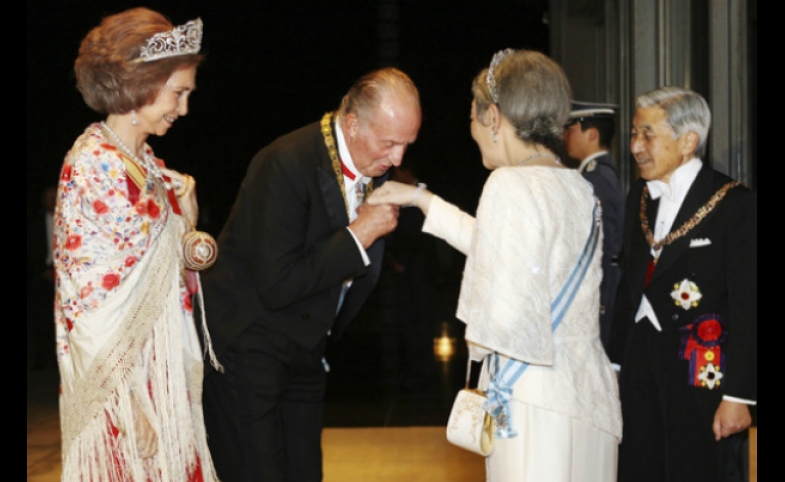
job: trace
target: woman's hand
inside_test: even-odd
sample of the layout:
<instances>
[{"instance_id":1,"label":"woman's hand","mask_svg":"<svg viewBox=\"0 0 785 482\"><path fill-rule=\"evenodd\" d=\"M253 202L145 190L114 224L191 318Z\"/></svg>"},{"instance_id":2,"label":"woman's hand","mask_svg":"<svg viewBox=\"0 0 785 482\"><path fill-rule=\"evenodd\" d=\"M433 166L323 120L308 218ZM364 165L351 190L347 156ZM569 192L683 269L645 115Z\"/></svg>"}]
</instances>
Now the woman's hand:
<instances>
[{"instance_id":1,"label":"woman's hand","mask_svg":"<svg viewBox=\"0 0 785 482\"><path fill-rule=\"evenodd\" d=\"M379 187L375 189L366 201L371 205L390 204L401 206L418 206L426 215L433 194L425 188L425 184L413 185L392 181L387 181Z\"/></svg>"},{"instance_id":2,"label":"woman's hand","mask_svg":"<svg viewBox=\"0 0 785 482\"><path fill-rule=\"evenodd\" d=\"M186 220L190 223L191 227L195 227L198 221L198 204L196 196L195 179L191 176L170 169L162 168L162 173L170 178L176 196L182 213Z\"/></svg>"}]
</instances>

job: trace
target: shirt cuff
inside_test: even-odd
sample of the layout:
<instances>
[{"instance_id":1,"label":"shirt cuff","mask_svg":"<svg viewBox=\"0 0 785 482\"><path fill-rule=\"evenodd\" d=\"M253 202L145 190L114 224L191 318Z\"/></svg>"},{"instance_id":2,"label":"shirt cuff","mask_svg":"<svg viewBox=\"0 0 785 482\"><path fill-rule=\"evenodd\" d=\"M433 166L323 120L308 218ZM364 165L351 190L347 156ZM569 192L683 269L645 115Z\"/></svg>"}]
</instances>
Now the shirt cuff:
<instances>
[{"instance_id":1,"label":"shirt cuff","mask_svg":"<svg viewBox=\"0 0 785 482\"><path fill-rule=\"evenodd\" d=\"M345 228L348 230L355 242L362 257L365 266L368 267L371 263L370 259L366 251L362 246L358 239L349 227Z\"/></svg>"},{"instance_id":2,"label":"shirt cuff","mask_svg":"<svg viewBox=\"0 0 785 482\"><path fill-rule=\"evenodd\" d=\"M726 395L723 395L723 400L739 403L747 404L748 405L755 406L757 405L757 401L750 400L744 399L739 398Z\"/></svg>"}]
</instances>

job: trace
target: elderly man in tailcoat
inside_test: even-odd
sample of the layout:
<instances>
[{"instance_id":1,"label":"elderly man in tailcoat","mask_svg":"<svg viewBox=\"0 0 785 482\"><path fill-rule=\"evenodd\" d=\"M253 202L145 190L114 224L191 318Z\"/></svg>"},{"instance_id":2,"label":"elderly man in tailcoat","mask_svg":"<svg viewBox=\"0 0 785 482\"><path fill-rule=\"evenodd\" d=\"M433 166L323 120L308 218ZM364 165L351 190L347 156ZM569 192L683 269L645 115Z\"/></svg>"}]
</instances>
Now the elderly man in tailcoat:
<instances>
[{"instance_id":1,"label":"elderly man in tailcoat","mask_svg":"<svg viewBox=\"0 0 785 482\"><path fill-rule=\"evenodd\" d=\"M209 443L219 477L225 482L316 482L322 479L321 429L328 366L324 357L326 344L337 339L371 292L378 279L383 253L383 237L397 227L397 207L362 205L364 195L385 180L391 167L400 165L406 148L415 141L422 119L417 89L405 73L388 67L365 75L350 88L337 111L325 114L322 119L279 138L261 150L251 162L232 211L218 241L220 253L216 263L203 279L207 320L217 356L225 367L225 374L213 371L205 376L205 412Z\"/></svg>"},{"instance_id":2,"label":"elderly man in tailcoat","mask_svg":"<svg viewBox=\"0 0 785 482\"><path fill-rule=\"evenodd\" d=\"M710 167L703 159L711 118L708 105L701 95L683 88L665 87L638 96L631 134L631 149L642 177L628 191L623 252L623 276L617 299L611 345L611 360L620 365L620 390L624 425L619 464L619 482L715 482L744 480L738 463L743 455L735 452L742 445L737 442L751 424L750 406L757 403L757 197L753 191Z\"/></svg>"}]
</instances>

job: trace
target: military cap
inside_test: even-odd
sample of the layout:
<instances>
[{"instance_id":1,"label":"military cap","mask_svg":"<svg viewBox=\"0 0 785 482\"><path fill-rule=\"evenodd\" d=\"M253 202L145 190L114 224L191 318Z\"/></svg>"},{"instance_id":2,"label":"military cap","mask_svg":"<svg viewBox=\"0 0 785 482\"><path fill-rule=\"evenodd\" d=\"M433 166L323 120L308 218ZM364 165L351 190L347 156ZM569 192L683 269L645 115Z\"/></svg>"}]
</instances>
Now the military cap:
<instances>
[{"instance_id":1,"label":"military cap","mask_svg":"<svg viewBox=\"0 0 785 482\"><path fill-rule=\"evenodd\" d=\"M615 104L601 103L596 103L577 101L573 101L571 104L571 109L567 123L568 125L590 119L606 119L613 120L616 112L618 110L619 106Z\"/></svg>"}]
</instances>

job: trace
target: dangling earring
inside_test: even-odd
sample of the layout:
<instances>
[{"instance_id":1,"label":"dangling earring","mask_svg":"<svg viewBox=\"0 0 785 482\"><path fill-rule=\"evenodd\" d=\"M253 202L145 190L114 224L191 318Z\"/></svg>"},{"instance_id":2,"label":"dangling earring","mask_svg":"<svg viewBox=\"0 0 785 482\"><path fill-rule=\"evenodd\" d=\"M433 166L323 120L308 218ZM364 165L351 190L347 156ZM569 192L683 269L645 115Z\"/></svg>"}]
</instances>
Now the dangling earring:
<instances>
[{"instance_id":1,"label":"dangling earring","mask_svg":"<svg viewBox=\"0 0 785 482\"><path fill-rule=\"evenodd\" d=\"M495 144L497 141L497 133L494 131L492 131L492 140Z\"/></svg>"},{"instance_id":2,"label":"dangling earring","mask_svg":"<svg viewBox=\"0 0 785 482\"><path fill-rule=\"evenodd\" d=\"M138 121L136 111L134 110L132 110L131 124L135 126L138 125Z\"/></svg>"}]
</instances>

